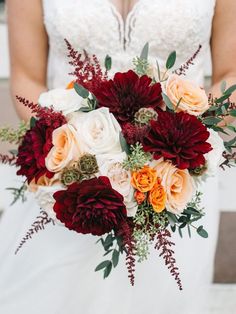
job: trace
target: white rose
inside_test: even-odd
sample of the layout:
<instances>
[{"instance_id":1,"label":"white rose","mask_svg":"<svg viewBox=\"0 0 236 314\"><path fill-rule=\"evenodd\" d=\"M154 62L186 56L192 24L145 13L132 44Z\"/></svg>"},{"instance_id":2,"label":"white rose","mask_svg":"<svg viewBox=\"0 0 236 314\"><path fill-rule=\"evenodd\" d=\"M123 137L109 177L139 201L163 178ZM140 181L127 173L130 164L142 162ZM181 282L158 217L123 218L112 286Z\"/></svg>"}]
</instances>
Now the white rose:
<instances>
[{"instance_id":1,"label":"white rose","mask_svg":"<svg viewBox=\"0 0 236 314\"><path fill-rule=\"evenodd\" d=\"M50 218L52 218L57 224L62 225L63 225L56 217L56 213L54 212L53 207L55 203L55 199L53 198L53 194L58 191L63 190L65 190L65 187L61 185L57 184L59 185L49 186L39 186L37 190L34 194L37 204L45 211L46 211Z\"/></svg>"},{"instance_id":2,"label":"white rose","mask_svg":"<svg viewBox=\"0 0 236 314\"><path fill-rule=\"evenodd\" d=\"M134 189L131 184L131 175L130 171L125 170L122 166L123 161L127 158L126 152L112 156L107 157L98 156L97 159L100 171L99 174L100 175L108 177L114 190L120 193L124 198L124 203L127 209L127 216L131 217L135 216L138 207L137 203L134 198Z\"/></svg>"},{"instance_id":3,"label":"white rose","mask_svg":"<svg viewBox=\"0 0 236 314\"><path fill-rule=\"evenodd\" d=\"M110 113L108 108L99 108L101 109L94 110L87 113L79 112L74 113L68 123L73 125L77 131L78 136L80 140L84 145L85 151L95 155L104 154L114 154L121 153L122 149L120 143L120 136L121 128L119 124L112 114Z\"/></svg>"},{"instance_id":4,"label":"white rose","mask_svg":"<svg viewBox=\"0 0 236 314\"><path fill-rule=\"evenodd\" d=\"M223 161L224 159L222 155L225 150L224 143L223 139L220 137L218 133L211 129L209 129L210 135L207 141L209 143L210 143L213 149L208 153L204 155L204 156L206 160L206 165L207 169L203 174L203 175L199 177L194 175L195 182L198 186L199 185L203 182L201 181L206 181L208 177L212 177L216 175L218 171L219 167L219 166Z\"/></svg>"},{"instance_id":5,"label":"white rose","mask_svg":"<svg viewBox=\"0 0 236 314\"><path fill-rule=\"evenodd\" d=\"M79 110L83 106L83 98L78 95L74 89L61 89L57 88L59 89L54 89L47 92L42 93L39 98L38 102L42 107L46 107L50 108L51 106L53 107L55 111L62 111L63 114L66 115L72 112Z\"/></svg>"}]
</instances>

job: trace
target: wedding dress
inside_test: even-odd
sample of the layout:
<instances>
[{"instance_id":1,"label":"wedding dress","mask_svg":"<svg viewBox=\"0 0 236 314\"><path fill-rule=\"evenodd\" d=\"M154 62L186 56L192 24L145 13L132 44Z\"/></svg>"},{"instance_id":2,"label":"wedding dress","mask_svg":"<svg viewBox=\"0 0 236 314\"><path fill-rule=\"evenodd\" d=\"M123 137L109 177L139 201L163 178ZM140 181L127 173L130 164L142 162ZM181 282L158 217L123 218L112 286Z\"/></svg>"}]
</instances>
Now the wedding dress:
<instances>
[{"instance_id":1,"label":"wedding dress","mask_svg":"<svg viewBox=\"0 0 236 314\"><path fill-rule=\"evenodd\" d=\"M37 215L39 211L31 195L25 204L18 203L7 210L0 224L0 314L145 314L179 314L208 313L205 308L208 289L210 285L212 275L214 251L216 242L218 220L217 179L210 179L203 189L205 194L203 203L206 209L206 216L203 223L209 233L209 239L205 240L196 235L189 239L187 233L182 240L177 233L174 237L177 262L180 269L184 288L183 292L178 291L176 284L156 252L152 252L148 261L137 266L135 287L130 286L123 260L107 280L103 280L101 272L94 273L94 268L103 260L101 247L95 244L97 238L77 234L62 227L50 225L27 242L18 255L14 256L15 249ZM64 43L64 37L78 50L85 50L89 53L95 53L102 62L108 53L113 59L113 71L124 71L132 66L132 58L138 55L146 42L150 43L150 63L157 59L162 67L170 51L177 50L177 66L189 59L201 43L202 49L186 76L203 85L204 64L211 34L212 18L214 14L215 0L139 0L128 15L125 21L114 5L107 0L43 0L44 19L50 42L50 71L49 82L51 87L65 87L72 78L68 74L71 70L68 64L66 47Z\"/></svg>"}]
</instances>

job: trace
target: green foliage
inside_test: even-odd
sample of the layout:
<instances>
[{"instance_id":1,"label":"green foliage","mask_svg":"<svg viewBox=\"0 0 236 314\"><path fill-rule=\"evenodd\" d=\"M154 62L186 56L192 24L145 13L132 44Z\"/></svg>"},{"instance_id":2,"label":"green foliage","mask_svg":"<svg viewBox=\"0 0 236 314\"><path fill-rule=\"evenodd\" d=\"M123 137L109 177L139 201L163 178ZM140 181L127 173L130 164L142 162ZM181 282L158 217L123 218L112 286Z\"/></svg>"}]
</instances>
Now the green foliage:
<instances>
[{"instance_id":1,"label":"green foliage","mask_svg":"<svg viewBox=\"0 0 236 314\"><path fill-rule=\"evenodd\" d=\"M143 144L138 143L134 145L129 146L131 151L130 154L127 159L123 162L123 167L127 170L136 171L142 168L145 164L151 160L151 154L149 153L144 152L142 145Z\"/></svg>"},{"instance_id":2,"label":"green foliage","mask_svg":"<svg viewBox=\"0 0 236 314\"><path fill-rule=\"evenodd\" d=\"M149 65L148 61L146 59L142 59L138 57L137 57L133 59L134 69L135 73L140 76L145 75L146 75L148 71Z\"/></svg>"},{"instance_id":3,"label":"green foliage","mask_svg":"<svg viewBox=\"0 0 236 314\"><path fill-rule=\"evenodd\" d=\"M116 236L111 232L111 233L107 234L105 238L101 237L96 243L101 242L105 252L103 257L110 255L112 259L107 259L100 263L95 269L95 271L103 271L103 275L104 279L108 277L110 274L113 268L116 268L119 262L120 254L124 253L123 252L123 249L122 242L121 238Z\"/></svg>"},{"instance_id":4,"label":"green foliage","mask_svg":"<svg viewBox=\"0 0 236 314\"><path fill-rule=\"evenodd\" d=\"M162 96L165 103L168 108L169 109L173 111L174 111L174 107L171 101L168 96L164 93L162 93Z\"/></svg>"},{"instance_id":5,"label":"green foliage","mask_svg":"<svg viewBox=\"0 0 236 314\"><path fill-rule=\"evenodd\" d=\"M191 229L193 229L201 236L205 238L207 238L208 235L206 231L203 227L204 226L196 227L192 224L199 220L204 216L203 209L201 206L201 198L202 194L201 192L197 192L193 199L187 206L183 213L179 215L168 212L167 213L168 220L171 227L171 229L174 233L178 228L178 230L180 237L183 237L183 229L187 227L188 234L190 238L191 236Z\"/></svg>"},{"instance_id":6,"label":"green foliage","mask_svg":"<svg viewBox=\"0 0 236 314\"><path fill-rule=\"evenodd\" d=\"M173 53L172 51L168 57L167 61L166 62L166 67L167 69L171 69L174 65L176 61L176 51L173 51Z\"/></svg>"},{"instance_id":7,"label":"green foliage","mask_svg":"<svg viewBox=\"0 0 236 314\"><path fill-rule=\"evenodd\" d=\"M22 200L20 201L25 202L27 200L26 197L25 193L27 190L27 186L25 181L22 186L19 188L10 188L12 187L5 189L11 191L13 195L14 198L11 204L11 206L15 204L18 200Z\"/></svg>"},{"instance_id":8,"label":"green foliage","mask_svg":"<svg viewBox=\"0 0 236 314\"><path fill-rule=\"evenodd\" d=\"M140 205L134 219L135 229L134 227L133 235L135 242L135 253L137 257L138 262L141 262L147 259L149 254L149 248L153 238L155 238L157 234L161 229L165 229L168 224L168 220L167 215L165 210L161 213L156 213L153 209L151 205L145 202Z\"/></svg>"},{"instance_id":9,"label":"green foliage","mask_svg":"<svg viewBox=\"0 0 236 314\"><path fill-rule=\"evenodd\" d=\"M112 66L112 59L108 54L105 59L105 67L107 71L111 70Z\"/></svg>"},{"instance_id":10,"label":"green foliage","mask_svg":"<svg viewBox=\"0 0 236 314\"><path fill-rule=\"evenodd\" d=\"M144 60L148 60L149 48L149 43L147 42L143 48L140 56L140 59Z\"/></svg>"},{"instance_id":11,"label":"green foliage","mask_svg":"<svg viewBox=\"0 0 236 314\"><path fill-rule=\"evenodd\" d=\"M29 124L22 121L23 122L20 122L18 129L15 130L9 127L6 127L0 128L0 140L3 142L7 142L11 144L19 144L27 131L29 128Z\"/></svg>"},{"instance_id":12,"label":"green foliage","mask_svg":"<svg viewBox=\"0 0 236 314\"><path fill-rule=\"evenodd\" d=\"M78 95L85 99L87 99L89 96L89 91L81 85L80 85L77 83L75 83L74 86L74 88Z\"/></svg>"}]
</instances>

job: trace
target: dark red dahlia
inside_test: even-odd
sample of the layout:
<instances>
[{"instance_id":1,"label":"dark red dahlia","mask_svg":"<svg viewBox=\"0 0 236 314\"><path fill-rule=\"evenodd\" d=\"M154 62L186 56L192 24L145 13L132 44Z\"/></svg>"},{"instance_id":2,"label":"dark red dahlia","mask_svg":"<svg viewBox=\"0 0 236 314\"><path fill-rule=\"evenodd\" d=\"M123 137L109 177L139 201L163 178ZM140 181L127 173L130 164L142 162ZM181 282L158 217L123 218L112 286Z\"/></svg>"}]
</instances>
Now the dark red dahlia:
<instances>
[{"instance_id":1,"label":"dark red dahlia","mask_svg":"<svg viewBox=\"0 0 236 314\"><path fill-rule=\"evenodd\" d=\"M157 121L151 121L151 128L143 140L143 146L145 151L153 153L154 159L159 159L162 157L172 161L174 165L181 169L193 169L205 164L205 159L204 155L213 149L210 144L206 142L209 137L209 133L205 125L204 125L194 116L183 112L177 113L163 112L159 112Z\"/></svg>"},{"instance_id":2,"label":"dark red dahlia","mask_svg":"<svg viewBox=\"0 0 236 314\"><path fill-rule=\"evenodd\" d=\"M152 84L152 79L145 75L141 77L131 70L125 73L119 73L115 74L114 79L107 81L103 81L100 85L98 89L92 90L97 99L99 107L108 107L111 113L113 113L117 120L122 124L126 122L133 122L135 113L141 108L146 107L150 107L154 109L158 109L162 103L162 92L160 83Z\"/></svg>"},{"instance_id":3,"label":"dark red dahlia","mask_svg":"<svg viewBox=\"0 0 236 314\"><path fill-rule=\"evenodd\" d=\"M111 231L112 230L117 230L127 215L126 208L123 202L123 196L113 189L108 178L106 177L100 177L87 180L85 180L80 183L75 183L69 186L67 190L55 192L54 197L56 201L54 206L54 210L58 219L69 229L83 234L102 235Z\"/></svg>"},{"instance_id":4,"label":"dark red dahlia","mask_svg":"<svg viewBox=\"0 0 236 314\"><path fill-rule=\"evenodd\" d=\"M60 114L55 113L55 117L51 116L50 119L46 118L42 118L36 121L34 126L29 130L27 131L21 144L18 149L18 153L16 165L21 168L17 171L17 175L21 175L26 177L29 184L34 178L37 181L43 174L50 178L55 174L48 171L45 165L45 159L47 155L52 147L52 132L66 122L65 118Z\"/></svg>"}]
</instances>

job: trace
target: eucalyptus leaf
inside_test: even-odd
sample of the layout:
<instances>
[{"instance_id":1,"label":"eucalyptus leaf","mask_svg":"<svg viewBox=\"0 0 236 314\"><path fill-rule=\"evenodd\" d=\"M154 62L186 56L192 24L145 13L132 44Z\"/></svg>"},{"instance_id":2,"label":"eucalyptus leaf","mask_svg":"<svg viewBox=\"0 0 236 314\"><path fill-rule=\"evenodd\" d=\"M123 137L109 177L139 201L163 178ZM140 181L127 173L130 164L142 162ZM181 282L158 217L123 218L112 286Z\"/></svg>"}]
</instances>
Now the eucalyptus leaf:
<instances>
[{"instance_id":1,"label":"eucalyptus leaf","mask_svg":"<svg viewBox=\"0 0 236 314\"><path fill-rule=\"evenodd\" d=\"M230 94L226 94L226 91L225 94L219 98L214 101L218 104L219 103L223 103L223 101L227 100L230 96Z\"/></svg>"},{"instance_id":2,"label":"eucalyptus leaf","mask_svg":"<svg viewBox=\"0 0 236 314\"><path fill-rule=\"evenodd\" d=\"M191 238L191 230L189 225L187 226L189 238Z\"/></svg>"},{"instance_id":3,"label":"eucalyptus leaf","mask_svg":"<svg viewBox=\"0 0 236 314\"><path fill-rule=\"evenodd\" d=\"M182 239L183 237L182 229L180 228L178 228L179 234Z\"/></svg>"},{"instance_id":4,"label":"eucalyptus leaf","mask_svg":"<svg viewBox=\"0 0 236 314\"><path fill-rule=\"evenodd\" d=\"M229 111L229 115L233 117L236 117L236 109L233 109Z\"/></svg>"},{"instance_id":5,"label":"eucalyptus leaf","mask_svg":"<svg viewBox=\"0 0 236 314\"><path fill-rule=\"evenodd\" d=\"M10 153L15 156L18 154L18 150L16 149L12 149L8 151L10 152Z\"/></svg>"},{"instance_id":6,"label":"eucalyptus leaf","mask_svg":"<svg viewBox=\"0 0 236 314\"><path fill-rule=\"evenodd\" d=\"M204 226L201 226L197 228L197 232L200 236L204 238L208 238L208 234L207 231L202 227Z\"/></svg>"},{"instance_id":7,"label":"eucalyptus leaf","mask_svg":"<svg viewBox=\"0 0 236 314\"><path fill-rule=\"evenodd\" d=\"M143 48L140 56L140 59L147 60L148 60L149 48L149 43L147 42Z\"/></svg>"},{"instance_id":8,"label":"eucalyptus leaf","mask_svg":"<svg viewBox=\"0 0 236 314\"><path fill-rule=\"evenodd\" d=\"M74 86L74 88L78 95L85 99L88 98L89 94L89 91L81 85L80 85L77 83L75 83Z\"/></svg>"},{"instance_id":9,"label":"eucalyptus leaf","mask_svg":"<svg viewBox=\"0 0 236 314\"><path fill-rule=\"evenodd\" d=\"M128 154L129 156L130 152L130 148L127 142L122 133L123 132L120 132L119 137L122 150Z\"/></svg>"},{"instance_id":10,"label":"eucalyptus leaf","mask_svg":"<svg viewBox=\"0 0 236 314\"><path fill-rule=\"evenodd\" d=\"M231 86L225 91L225 94L231 95L236 89L236 84Z\"/></svg>"},{"instance_id":11,"label":"eucalyptus leaf","mask_svg":"<svg viewBox=\"0 0 236 314\"><path fill-rule=\"evenodd\" d=\"M204 118L202 122L207 125L209 125L209 126L218 124L221 120L222 122L222 119L217 117L207 117L205 118Z\"/></svg>"},{"instance_id":12,"label":"eucalyptus leaf","mask_svg":"<svg viewBox=\"0 0 236 314\"><path fill-rule=\"evenodd\" d=\"M178 220L175 214L172 213L167 211L167 215L168 219L171 224L176 223L178 223Z\"/></svg>"},{"instance_id":13,"label":"eucalyptus leaf","mask_svg":"<svg viewBox=\"0 0 236 314\"><path fill-rule=\"evenodd\" d=\"M166 67L167 69L171 69L174 65L176 61L176 51L172 51L174 52L171 52L166 62Z\"/></svg>"},{"instance_id":14,"label":"eucalyptus leaf","mask_svg":"<svg viewBox=\"0 0 236 314\"><path fill-rule=\"evenodd\" d=\"M115 249L113 252L112 257L112 261L114 269L118 264L119 262L119 251Z\"/></svg>"},{"instance_id":15,"label":"eucalyptus leaf","mask_svg":"<svg viewBox=\"0 0 236 314\"><path fill-rule=\"evenodd\" d=\"M96 272L101 270L107 267L111 262L108 260L101 262L95 269Z\"/></svg>"},{"instance_id":16,"label":"eucalyptus leaf","mask_svg":"<svg viewBox=\"0 0 236 314\"><path fill-rule=\"evenodd\" d=\"M112 268L112 263L111 260L105 269L104 272L104 279L108 277L110 275Z\"/></svg>"},{"instance_id":17,"label":"eucalyptus leaf","mask_svg":"<svg viewBox=\"0 0 236 314\"><path fill-rule=\"evenodd\" d=\"M158 78L160 82L161 80L161 74L160 67L157 59L156 61L157 68L158 74Z\"/></svg>"},{"instance_id":18,"label":"eucalyptus leaf","mask_svg":"<svg viewBox=\"0 0 236 314\"><path fill-rule=\"evenodd\" d=\"M174 107L171 101L167 95L163 93L162 92L162 96L164 101L166 105L170 110L174 111Z\"/></svg>"},{"instance_id":19,"label":"eucalyptus leaf","mask_svg":"<svg viewBox=\"0 0 236 314\"><path fill-rule=\"evenodd\" d=\"M35 117L31 117L30 122L30 128L36 127L35 126L37 119Z\"/></svg>"},{"instance_id":20,"label":"eucalyptus leaf","mask_svg":"<svg viewBox=\"0 0 236 314\"><path fill-rule=\"evenodd\" d=\"M108 72L111 68L112 66L112 58L108 55L106 55L105 62L105 67Z\"/></svg>"}]
</instances>

